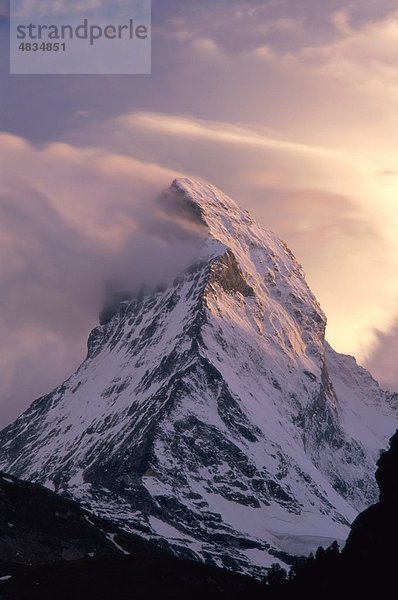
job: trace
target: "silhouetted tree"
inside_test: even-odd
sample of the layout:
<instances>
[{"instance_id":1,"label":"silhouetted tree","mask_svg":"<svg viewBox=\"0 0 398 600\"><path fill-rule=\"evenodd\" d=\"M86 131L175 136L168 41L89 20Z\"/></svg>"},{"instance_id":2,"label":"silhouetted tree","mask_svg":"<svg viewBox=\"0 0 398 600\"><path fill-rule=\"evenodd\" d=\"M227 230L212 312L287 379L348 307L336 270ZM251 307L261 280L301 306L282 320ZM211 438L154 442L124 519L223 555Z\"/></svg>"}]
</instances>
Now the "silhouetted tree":
<instances>
[{"instance_id":1,"label":"silhouetted tree","mask_svg":"<svg viewBox=\"0 0 398 600\"><path fill-rule=\"evenodd\" d=\"M278 563L272 564L267 576L267 582L270 587L274 588L279 587L283 585L287 582L287 574L286 570L281 567Z\"/></svg>"}]
</instances>

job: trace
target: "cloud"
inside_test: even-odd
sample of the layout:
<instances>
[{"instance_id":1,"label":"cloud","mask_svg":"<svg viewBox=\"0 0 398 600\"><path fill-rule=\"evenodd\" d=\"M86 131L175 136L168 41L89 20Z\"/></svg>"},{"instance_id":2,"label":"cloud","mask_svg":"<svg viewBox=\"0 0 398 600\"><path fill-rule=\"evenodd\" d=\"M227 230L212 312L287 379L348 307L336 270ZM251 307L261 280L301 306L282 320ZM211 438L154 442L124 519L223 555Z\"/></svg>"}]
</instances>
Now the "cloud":
<instances>
[{"instance_id":1,"label":"cloud","mask_svg":"<svg viewBox=\"0 0 398 600\"><path fill-rule=\"evenodd\" d=\"M136 290L143 284L154 285L175 276L192 260L202 233L198 227L185 219L172 218L157 200L160 191L170 184L176 173L153 164L91 148L78 148L65 144L53 144L38 148L15 136L0 134L0 155L2 170L0 189L0 286L2 290L0 301L0 420L3 424L16 416L32 400L63 380L82 359L88 332L95 325L103 299L105 282L110 279L120 282L120 287Z\"/></svg>"},{"instance_id":2,"label":"cloud","mask_svg":"<svg viewBox=\"0 0 398 600\"><path fill-rule=\"evenodd\" d=\"M96 14L105 8L106 4L103 0L12 0L13 4L12 7L13 15L17 15L20 18L31 18L34 14L35 18L41 17L69 15L78 15L86 16L89 14ZM122 0L114 0L113 4L121 7L126 3Z\"/></svg>"},{"instance_id":3,"label":"cloud","mask_svg":"<svg viewBox=\"0 0 398 600\"><path fill-rule=\"evenodd\" d=\"M220 51L220 50L216 42L210 38L195 38L192 43L194 48L203 54L213 57L217 55Z\"/></svg>"},{"instance_id":4,"label":"cloud","mask_svg":"<svg viewBox=\"0 0 398 600\"><path fill-rule=\"evenodd\" d=\"M386 390L393 391L398 391L398 322L396 321L388 332L375 331L375 342L365 362L365 366L371 371Z\"/></svg>"},{"instance_id":5,"label":"cloud","mask_svg":"<svg viewBox=\"0 0 398 600\"><path fill-rule=\"evenodd\" d=\"M394 177L398 175L398 171L394 170L387 170L389 169L378 172L380 173L378 174L383 177Z\"/></svg>"},{"instance_id":6,"label":"cloud","mask_svg":"<svg viewBox=\"0 0 398 600\"><path fill-rule=\"evenodd\" d=\"M0 18L7 17L9 16L9 2L6 0L0 0Z\"/></svg>"},{"instance_id":7,"label":"cloud","mask_svg":"<svg viewBox=\"0 0 398 600\"><path fill-rule=\"evenodd\" d=\"M347 15L344 19L344 27L340 27L340 32L344 35L339 39L329 44L303 48L299 57L305 60L311 61L315 60L325 66L325 65L341 67L343 62L365 67L391 66L394 70L398 69L396 61L398 54L398 13L394 13L384 19L369 23L359 28L353 28L349 25ZM338 75L338 69L335 74Z\"/></svg>"},{"instance_id":8,"label":"cloud","mask_svg":"<svg viewBox=\"0 0 398 600\"><path fill-rule=\"evenodd\" d=\"M187 117L157 113L138 112L120 117L114 121L120 126L136 127L169 134L173 136L184 136L203 140L269 149L295 153L312 154L318 156L325 156L331 159L336 158L348 160L348 156L323 147L307 145L283 140L274 139L258 132L231 124L191 118Z\"/></svg>"}]
</instances>

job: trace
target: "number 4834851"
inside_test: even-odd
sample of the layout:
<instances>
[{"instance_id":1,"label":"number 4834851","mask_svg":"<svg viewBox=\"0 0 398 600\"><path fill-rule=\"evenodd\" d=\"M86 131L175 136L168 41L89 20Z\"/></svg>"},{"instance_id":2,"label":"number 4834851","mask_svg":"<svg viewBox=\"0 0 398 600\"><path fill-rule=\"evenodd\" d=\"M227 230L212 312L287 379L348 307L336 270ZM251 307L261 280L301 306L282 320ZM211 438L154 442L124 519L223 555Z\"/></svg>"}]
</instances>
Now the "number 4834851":
<instances>
[{"instance_id":1,"label":"number 4834851","mask_svg":"<svg viewBox=\"0 0 398 600\"><path fill-rule=\"evenodd\" d=\"M42 51L57 52L66 50L66 43L53 43L49 42L37 43L32 43L24 42L19 45L19 51Z\"/></svg>"}]
</instances>

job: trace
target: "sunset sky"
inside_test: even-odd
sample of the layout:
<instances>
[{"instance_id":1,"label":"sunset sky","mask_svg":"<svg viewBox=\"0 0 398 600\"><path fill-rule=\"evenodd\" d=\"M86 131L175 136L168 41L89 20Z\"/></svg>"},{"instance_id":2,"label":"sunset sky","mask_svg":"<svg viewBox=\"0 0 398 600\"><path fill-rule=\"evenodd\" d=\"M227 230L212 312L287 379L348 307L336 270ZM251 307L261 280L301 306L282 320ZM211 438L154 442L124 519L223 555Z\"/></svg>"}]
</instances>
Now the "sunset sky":
<instances>
[{"instance_id":1,"label":"sunset sky","mask_svg":"<svg viewBox=\"0 0 398 600\"><path fill-rule=\"evenodd\" d=\"M0 0L1 70L0 95L0 424L6 424L36 398L67 377L84 357L87 335L96 322L105 279L114 274L157 279L156 248L153 243L154 213L153 199L178 173L205 178L228 193L266 227L272 229L286 241L303 266L310 285L328 317L327 338L337 351L355 355L387 388L398 389L398 141L398 6L395 0L224 0L153 0L153 74L138 76L8 76L8 39L7 2ZM79 0L80 11L101 11L102 0ZM177 257L170 256L170 270L179 267ZM68 0L57 0L58 12Z\"/></svg>"}]
</instances>

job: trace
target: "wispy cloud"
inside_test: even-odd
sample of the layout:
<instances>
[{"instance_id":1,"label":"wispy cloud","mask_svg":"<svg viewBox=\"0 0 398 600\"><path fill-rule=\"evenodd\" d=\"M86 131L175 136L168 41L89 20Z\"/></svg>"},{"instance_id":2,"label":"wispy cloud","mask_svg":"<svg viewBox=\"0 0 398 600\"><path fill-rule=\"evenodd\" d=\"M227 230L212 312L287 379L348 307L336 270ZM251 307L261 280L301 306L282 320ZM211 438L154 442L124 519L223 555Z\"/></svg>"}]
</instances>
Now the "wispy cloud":
<instances>
[{"instance_id":1,"label":"wispy cloud","mask_svg":"<svg viewBox=\"0 0 398 600\"><path fill-rule=\"evenodd\" d=\"M269 149L301 154L309 154L326 157L330 159L347 159L349 155L320 146L313 146L285 140L276 139L247 128L221 122L208 121L186 117L157 113L138 112L118 118L115 123L124 126L136 127L169 134L173 136L183 136L216 142Z\"/></svg>"}]
</instances>

